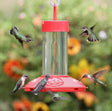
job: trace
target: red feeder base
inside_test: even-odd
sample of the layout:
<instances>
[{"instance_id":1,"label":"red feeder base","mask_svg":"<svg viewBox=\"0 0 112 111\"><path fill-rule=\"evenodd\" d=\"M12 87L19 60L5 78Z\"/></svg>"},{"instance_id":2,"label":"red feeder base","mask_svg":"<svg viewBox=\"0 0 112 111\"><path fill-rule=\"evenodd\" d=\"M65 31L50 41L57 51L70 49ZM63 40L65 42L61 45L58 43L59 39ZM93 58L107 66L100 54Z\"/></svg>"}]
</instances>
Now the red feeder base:
<instances>
[{"instance_id":1,"label":"red feeder base","mask_svg":"<svg viewBox=\"0 0 112 111\"><path fill-rule=\"evenodd\" d=\"M50 75L51 78L49 78L47 83L44 89L41 90L41 92L47 92L47 89L49 89L54 92L76 92L85 91L86 88L88 88L79 81L73 78L68 76L69 75L63 75L65 76L61 75ZM29 92L33 91L33 90L37 85L45 76L46 75L42 75L42 76L35 79L31 81L22 88L27 92Z\"/></svg>"}]
</instances>

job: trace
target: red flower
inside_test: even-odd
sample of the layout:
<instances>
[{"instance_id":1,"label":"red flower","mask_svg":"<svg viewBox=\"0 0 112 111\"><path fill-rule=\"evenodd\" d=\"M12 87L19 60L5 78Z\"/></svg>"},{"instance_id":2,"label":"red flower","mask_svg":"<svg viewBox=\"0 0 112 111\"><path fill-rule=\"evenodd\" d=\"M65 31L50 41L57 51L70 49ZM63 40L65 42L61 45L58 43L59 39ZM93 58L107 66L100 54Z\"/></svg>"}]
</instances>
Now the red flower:
<instances>
[{"instance_id":1,"label":"red flower","mask_svg":"<svg viewBox=\"0 0 112 111\"><path fill-rule=\"evenodd\" d=\"M16 73L13 69L14 67L18 69L23 69L23 68L20 61L18 60L8 60L3 66L3 70L7 76L11 77L11 78L19 80L18 79L22 76L20 74Z\"/></svg>"}]
</instances>

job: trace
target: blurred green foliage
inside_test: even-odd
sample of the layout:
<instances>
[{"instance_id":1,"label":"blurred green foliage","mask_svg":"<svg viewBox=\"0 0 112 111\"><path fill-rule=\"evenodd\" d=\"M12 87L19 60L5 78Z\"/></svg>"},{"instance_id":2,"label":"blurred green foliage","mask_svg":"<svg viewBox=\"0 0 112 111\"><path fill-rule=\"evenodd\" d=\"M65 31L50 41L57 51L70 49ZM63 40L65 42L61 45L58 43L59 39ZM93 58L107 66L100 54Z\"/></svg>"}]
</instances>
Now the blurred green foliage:
<instances>
[{"instance_id":1,"label":"blurred green foliage","mask_svg":"<svg viewBox=\"0 0 112 111\"><path fill-rule=\"evenodd\" d=\"M26 95L30 101L42 101L46 103L49 107L51 111L111 111L112 107L112 93L111 95L112 89L112 80L111 82L112 74L112 70L109 71L106 77L106 82L108 86L107 87L99 86L89 86L88 90L95 94L99 101L99 102L93 105L88 109L82 101L77 99L73 93L62 93L62 95L67 97L70 99L67 101L52 102L51 97L46 93L40 93L36 98L32 93L21 90L15 95L11 95L11 92L16 82L16 81L8 77L3 71L3 64L9 59L17 59L22 60L22 57L27 58L28 62L27 66L23 69L30 77L32 79L36 78L42 74L42 37L41 26L35 26L32 22L35 16L40 14L42 16L42 20L52 20L53 16L53 8L49 4L48 0L36 0L28 1L25 0L23 5L21 7L18 2L16 2L12 11L11 12L3 13L1 10L0 15L0 107L0 111L2 110L1 104L4 104L4 111L13 111L12 105L13 101L18 99L22 95ZM111 12L112 8L109 4L110 2L95 0L87 1L89 0L62 0L57 10L57 18L60 20L68 20L70 25L70 29L69 34L70 36L78 38L81 42L81 52L74 56L68 56L68 69L71 64L77 64L80 59L83 58L87 59L91 63L95 64L95 68L99 68L108 65L112 66L112 19L111 21L112 16ZM98 36L99 31L104 30L107 34L107 39L103 40L96 44L90 44L84 39L78 35L83 31L77 28L87 25L86 26L90 27L95 24L97 25L94 30L97 36ZM9 34L9 30L14 26L18 26L20 33L25 35L27 34L31 35L34 40L36 41L25 44L25 49L23 49L15 38ZM25 13L25 18L22 19L19 17L21 13Z\"/></svg>"}]
</instances>

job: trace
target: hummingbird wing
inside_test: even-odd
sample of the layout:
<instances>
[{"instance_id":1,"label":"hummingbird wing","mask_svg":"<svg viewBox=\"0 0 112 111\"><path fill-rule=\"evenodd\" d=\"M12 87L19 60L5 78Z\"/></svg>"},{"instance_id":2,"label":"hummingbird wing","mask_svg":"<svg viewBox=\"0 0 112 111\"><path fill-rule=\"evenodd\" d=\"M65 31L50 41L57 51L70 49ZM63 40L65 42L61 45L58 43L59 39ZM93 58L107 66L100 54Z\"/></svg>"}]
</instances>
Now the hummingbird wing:
<instances>
[{"instance_id":1,"label":"hummingbird wing","mask_svg":"<svg viewBox=\"0 0 112 111\"><path fill-rule=\"evenodd\" d=\"M23 47L23 41L20 39L18 39L18 40L22 47Z\"/></svg>"},{"instance_id":2,"label":"hummingbird wing","mask_svg":"<svg viewBox=\"0 0 112 111\"><path fill-rule=\"evenodd\" d=\"M93 77L97 79L99 77L104 74L107 70L104 69L104 70L99 71L93 74Z\"/></svg>"},{"instance_id":3,"label":"hummingbird wing","mask_svg":"<svg viewBox=\"0 0 112 111\"><path fill-rule=\"evenodd\" d=\"M54 93L49 89L46 90L52 95L50 96L54 96Z\"/></svg>"},{"instance_id":4,"label":"hummingbird wing","mask_svg":"<svg viewBox=\"0 0 112 111\"><path fill-rule=\"evenodd\" d=\"M22 40L16 36L14 37L18 40L22 47L23 47L23 40Z\"/></svg>"},{"instance_id":5,"label":"hummingbird wing","mask_svg":"<svg viewBox=\"0 0 112 111\"><path fill-rule=\"evenodd\" d=\"M88 30L84 31L79 35L82 36L88 35L88 31L86 31Z\"/></svg>"},{"instance_id":6,"label":"hummingbird wing","mask_svg":"<svg viewBox=\"0 0 112 111\"><path fill-rule=\"evenodd\" d=\"M60 96L59 99L62 100L68 100L68 98Z\"/></svg>"},{"instance_id":7,"label":"hummingbird wing","mask_svg":"<svg viewBox=\"0 0 112 111\"><path fill-rule=\"evenodd\" d=\"M15 39L19 39L18 40L22 47L23 47L23 40L17 38Z\"/></svg>"},{"instance_id":8,"label":"hummingbird wing","mask_svg":"<svg viewBox=\"0 0 112 111\"><path fill-rule=\"evenodd\" d=\"M22 83L21 79L19 79L14 88L12 92L13 93L15 93L20 87Z\"/></svg>"},{"instance_id":9,"label":"hummingbird wing","mask_svg":"<svg viewBox=\"0 0 112 111\"><path fill-rule=\"evenodd\" d=\"M97 24L93 25L92 27L89 28L92 30L93 32L93 30L96 25Z\"/></svg>"}]
</instances>

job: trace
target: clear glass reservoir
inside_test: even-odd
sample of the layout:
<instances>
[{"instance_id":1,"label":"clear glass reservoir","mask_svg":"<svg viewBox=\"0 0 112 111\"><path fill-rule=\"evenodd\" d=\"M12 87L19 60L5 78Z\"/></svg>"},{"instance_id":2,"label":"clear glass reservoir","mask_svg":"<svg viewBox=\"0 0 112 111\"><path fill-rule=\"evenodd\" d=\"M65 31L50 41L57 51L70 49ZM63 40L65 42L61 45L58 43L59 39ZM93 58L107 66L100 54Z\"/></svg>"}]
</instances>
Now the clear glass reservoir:
<instances>
[{"instance_id":1,"label":"clear glass reservoir","mask_svg":"<svg viewBox=\"0 0 112 111\"><path fill-rule=\"evenodd\" d=\"M43 75L49 74L52 75L67 75L67 32L43 32L43 63L42 61L43 65Z\"/></svg>"}]
</instances>

